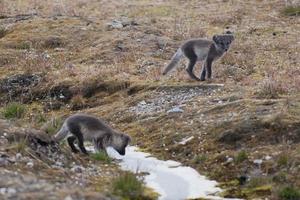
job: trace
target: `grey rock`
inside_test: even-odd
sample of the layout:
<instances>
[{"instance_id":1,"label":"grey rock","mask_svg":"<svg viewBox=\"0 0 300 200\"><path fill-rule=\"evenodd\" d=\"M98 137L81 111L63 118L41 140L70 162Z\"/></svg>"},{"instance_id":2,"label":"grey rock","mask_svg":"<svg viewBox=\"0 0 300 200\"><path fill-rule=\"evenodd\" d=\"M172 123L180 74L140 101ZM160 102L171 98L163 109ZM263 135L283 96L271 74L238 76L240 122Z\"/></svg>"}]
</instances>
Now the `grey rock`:
<instances>
[{"instance_id":1,"label":"grey rock","mask_svg":"<svg viewBox=\"0 0 300 200\"><path fill-rule=\"evenodd\" d=\"M170 113L182 113L185 111L179 107L175 107L167 111L168 115Z\"/></svg>"},{"instance_id":2,"label":"grey rock","mask_svg":"<svg viewBox=\"0 0 300 200\"><path fill-rule=\"evenodd\" d=\"M76 165L72 167L71 170L72 172L77 173L82 173L83 172L85 168L81 166L77 165Z\"/></svg>"},{"instance_id":3,"label":"grey rock","mask_svg":"<svg viewBox=\"0 0 300 200\"><path fill-rule=\"evenodd\" d=\"M30 168L32 168L34 165L34 163L32 162L27 162L26 166Z\"/></svg>"}]
</instances>

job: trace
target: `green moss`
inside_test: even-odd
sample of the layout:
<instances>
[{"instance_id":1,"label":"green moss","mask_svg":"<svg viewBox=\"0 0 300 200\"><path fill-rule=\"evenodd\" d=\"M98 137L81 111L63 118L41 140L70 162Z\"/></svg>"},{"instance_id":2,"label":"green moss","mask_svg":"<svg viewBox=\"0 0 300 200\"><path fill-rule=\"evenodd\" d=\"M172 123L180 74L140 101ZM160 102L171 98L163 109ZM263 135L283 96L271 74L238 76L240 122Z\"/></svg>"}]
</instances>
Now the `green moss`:
<instances>
[{"instance_id":1,"label":"green moss","mask_svg":"<svg viewBox=\"0 0 300 200\"><path fill-rule=\"evenodd\" d=\"M112 160L111 159L106 153L106 152L101 151L101 152L94 153L89 156L94 160L99 161L104 161L106 163L111 163Z\"/></svg>"},{"instance_id":2,"label":"green moss","mask_svg":"<svg viewBox=\"0 0 300 200\"><path fill-rule=\"evenodd\" d=\"M24 115L26 111L25 106L19 103L15 102L9 104L5 107L4 108L3 113L2 113L5 118L7 119L22 118Z\"/></svg>"},{"instance_id":3,"label":"green moss","mask_svg":"<svg viewBox=\"0 0 300 200\"><path fill-rule=\"evenodd\" d=\"M0 38L3 38L6 34L7 32L5 28L1 27L0 28Z\"/></svg>"},{"instance_id":4,"label":"green moss","mask_svg":"<svg viewBox=\"0 0 300 200\"><path fill-rule=\"evenodd\" d=\"M21 42L16 45L15 46L16 49L30 49L31 48L31 44L29 42L23 41L25 42Z\"/></svg>"},{"instance_id":5,"label":"green moss","mask_svg":"<svg viewBox=\"0 0 300 200\"><path fill-rule=\"evenodd\" d=\"M250 179L247 185L248 188L256 188L260 187L264 185L266 185L270 183L270 180L266 177L254 177Z\"/></svg>"},{"instance_id":6,"label":"green moss","mask_svg":"<svg viewBox=\"0 0 300 200\"><path fill-rule=\"evenodd\" d=\"M193 160L194 163L197 164L203 163L207 160L207 156L203 154L199 155L196 155Z\"/></svg>"},{"instance_id":7,"label":"green moss","mask_svg":"<svg viewBox=\"0 0 300 200\"><path fill-rule=\"evenodd\" d=\"M287 16L299 16L300 14L300 6L289 6L287 7L283 10L283 14Z\"/></svg>"},{"instance_id":8,"label":"green moss","mask_svg":"<svg viewBox=\"0 0 300 200\"><path fill-rule=\"evenodd\" d=\"M123 198L124 199L129 200L142 199L143 193L143 182L138 179L135 174L129 172L125 172L125 173L121 175L114 180L112 185L113 187L113 193Z\"/></svg>"},{"instance_id":9,"label":"green moss","mask_svg":"<svg viewBox=\"0 0 300 200\"><path fill-rule=\"evenodd\" d=\"M240 163L248 159L248 155L247 155L246 151L242 150L242 152L241 150L235 158L235 162Z\"/></svg>"},{"instance_id":10,"label":"green moss","mask_svg":"<svg viewBox=\"0 0 300 200\"><path fill-rule=\"evenodd\" d=\"M51 135L55 134L61 127L63 123L63 120L60 118L54 118L52 119L44 125L43 130L44 128L45 132Z\"/></svg>"},{"instance_id":11,"label":"green moss","mask_svg":"<svg viewBox=\"0 0 300 200\"><path fill-rule=\"evenodd\" d=\"M284 183L288 180L287 175L285 172L279 172L279 173L273 176L272 181L276 183Z\"/></svg>"},{"instance_id":12,"label":"green moss","mask_svg":"<svg viewBox=\"0 0 300 200\"><path fill-rule=\"evenodd\" d=\"M159 5L161 6L152 6L141 8L137 10L135 10L128 14L129 17L145 16L149 16L162 17L171 16L171 15L173 11L175 9L169 6L165 6Z\"/></svg>"},{"instance_id":13,"label":"green moss","mask_svg":"<svg viewBox=\"0 0 300 200\"><path fill-rule=\"evenodd\" d=\"M281 155L280 155L277 161L278 166L283 167L284 167L288 166L289 160L289 159L288 155L284 154L283 154Z\"/></svg>"},{"instance_id":14,"label":"green moss","mask_svg":"<svg viewBox=\"0 0 300 200\"><path fill-rule=\"evenodd\" d=\"M300 189L298 188L293 187L289 186L287 186L283 188L279 191L278 195L281 200L299 200L300 198Z\"/></svg>"}]
</instances>

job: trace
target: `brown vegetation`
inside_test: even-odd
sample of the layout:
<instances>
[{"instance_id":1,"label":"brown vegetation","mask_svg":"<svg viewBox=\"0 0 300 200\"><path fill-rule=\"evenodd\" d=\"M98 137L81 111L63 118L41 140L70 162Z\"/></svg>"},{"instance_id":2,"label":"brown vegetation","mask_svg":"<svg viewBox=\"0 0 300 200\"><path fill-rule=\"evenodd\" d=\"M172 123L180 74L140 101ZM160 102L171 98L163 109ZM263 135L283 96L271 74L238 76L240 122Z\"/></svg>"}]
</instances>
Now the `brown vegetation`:
<instances>
[{"instance_id":1,"label":"brown vegetation","mask_svg":"<svg viewBox=\"0 0 300 200\"><path fill-rule=\"evenodd\" d=\"M200 172L220 181L227 191L224 195L228 197L285 199L286 194L300 187L299 156L300 132L300 65L299 46L300 24L297 5L286 5L284 0L268 1L218 0L198 1L163 1L135 0L129 1L87 0L40 1L30 0L18 1L0 0L0 85L1 113L9 102L23 102L27 112L14 121L24 126L40 128L48 121L80 111L98 115L110 122L114 127L127 132L133 137L135 143L161 158L177 160L194 167ZM184 70L184 62L168 77L161 76L161 71L183 40L195 37L209 37L227 30L233 31L236 38L231 49L213 68L214 79L210 82L195 82L189 79ZM167 114L167 110L177 105L182 105L184 112ZM109 27L113 20L121 21L122 26L115 28ZM185 145L180 144L181 140L191 136L195 137ZM49 132L53 133L57 127L47 126ZM258 159L264 160L261 165L254 163ZM200 65L196 69L200 75ZM251 177L244 182L243 177ZM282 188L282 193L277 193Z\"/></svg>"}]
</instances>

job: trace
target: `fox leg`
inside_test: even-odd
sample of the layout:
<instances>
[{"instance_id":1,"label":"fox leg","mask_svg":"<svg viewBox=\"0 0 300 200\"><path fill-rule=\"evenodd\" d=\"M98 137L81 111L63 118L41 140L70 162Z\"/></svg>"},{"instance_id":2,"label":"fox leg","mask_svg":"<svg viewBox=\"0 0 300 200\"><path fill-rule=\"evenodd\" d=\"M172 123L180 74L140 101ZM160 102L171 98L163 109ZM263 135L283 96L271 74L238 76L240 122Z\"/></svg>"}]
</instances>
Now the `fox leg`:
<instances>
[{"instance_id":1,"label":"fox leg","mask_svg":"<svg viewBox=\"0 0 300 200\"><path fill-rule=\"evenodd\" d=\"M67 141L72 151L72 152L77 153L79 153L79 150L75 147L74 142L76 139L76 137L74 136L69 136L67 139Z\"/></svg>"},{"instance_id":2,"label":"fox leg","mask_svg":"<svg viewBox=\"0 0 300 200\"><path fill-rule=\"evenodd\" d=\"M212 73L212 62L213 60L208 58L206 62L207 74L207 78L210 79L211 79Z\"/></svg>"},{"instance_id":3,"label":"fox leg","mask_svg":"<svg viewBox=\"0 0 300 200\"><path fill-rule=\"evenodd\" d=\"M186 70L190 77L191 78L199 81L200 79L198 77L197 78L193 72L194 67L197 61L197 56L194 51L193 49L189 48L185 50L185 56L189 59L189 63L187 68Z\"/></svg>"},{"instance_id":4,"label":"fox leg","mask_svg":"<svg viewBox=\"0 0 300 200\"><path fill-rule=\"evenodd\" d=\"M194 67L197 61L197 57L195 56L196 57L189 58L189 64L187 69L186 70L189 75L191 78L199 81L200 79L194 75L193 70Z\"/></svg>"},{"instance_id":5,"label":"fox leg","mask_svg":"<svg viewBox=\"0 0 300 200\"><path fill-rule=\"evenodd\" d=\"M88 153L84 146L84 142L83 135L82 134L78 134L76 135L78 140L78 145L82 153L86 154L87 156L88 154Z\"/></svg>"},{"instance_id":6,"label":"fox leg","mask_svg":"<svg viewBox=\"0 0 300 200\"><path fill-rule=\"evenodd\" d=\"M206 73L206 63L204 62L202 66L202 69L200 77L200 81L205 81Z\"/></svg>"}]
</instances>

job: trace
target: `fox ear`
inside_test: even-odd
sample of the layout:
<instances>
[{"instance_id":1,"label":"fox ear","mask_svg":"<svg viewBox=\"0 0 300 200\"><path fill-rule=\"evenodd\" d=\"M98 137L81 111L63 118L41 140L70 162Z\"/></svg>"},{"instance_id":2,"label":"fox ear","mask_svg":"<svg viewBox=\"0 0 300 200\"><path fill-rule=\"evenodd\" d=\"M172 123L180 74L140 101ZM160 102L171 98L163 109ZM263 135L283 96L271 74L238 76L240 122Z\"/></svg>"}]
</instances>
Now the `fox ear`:
<instances>
[{"instance_id":1,"label":"fox ear","mask_svg":"<svg viewBox=\"0 0 300 200\"><path fill-rule=\"evenodd\" d=\"M218 36L216 35L214 35L213 38L212 38L215 43L218 43Z\"/></svg>"},{"instance_id":2,"label":"fox ear","mask_svg":"<svg viewBox=\"0 0 300 200\"><path fill-rule=\"evenodd\" d=\"M128 134L127 137L128 135L127 139L128 137L128 143L131 143L132 139Z\"/></svg>"},{"instance_id":3,"label":"fox ear","mask_svg":"<svg viewBox=\"0 0 300 200\"><path fill-rule=\"evenodd\" d=\"M231 34L229 38L230 42L230 43L234 41L234 36L232 35Z\"/></svg>"}]
</instances>

